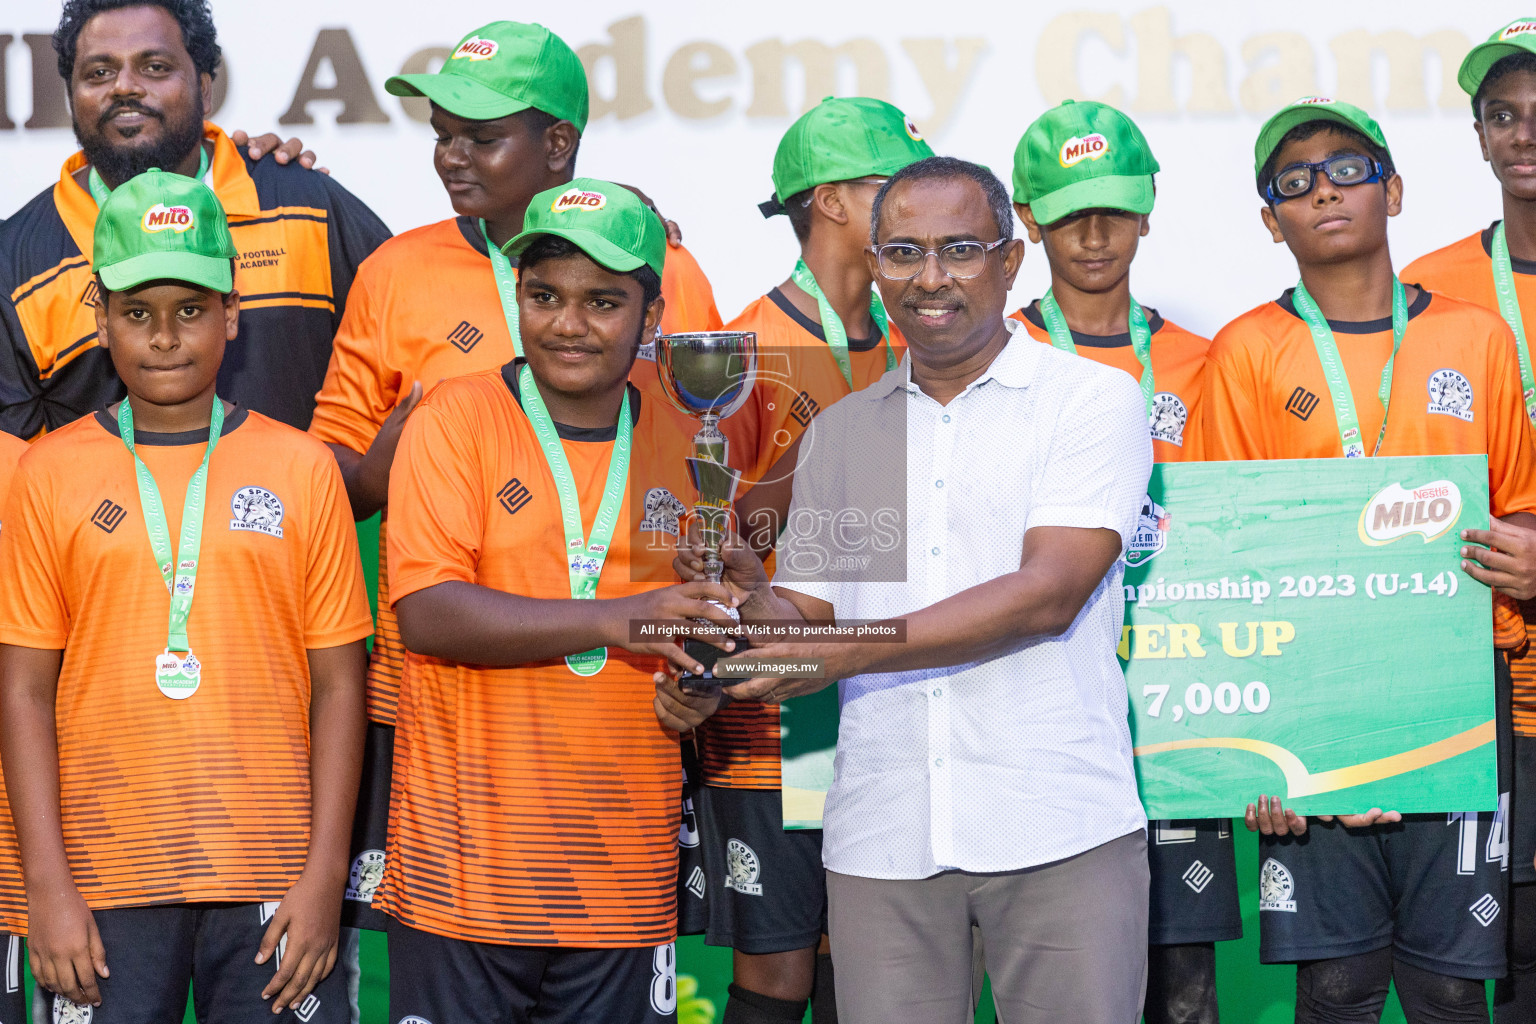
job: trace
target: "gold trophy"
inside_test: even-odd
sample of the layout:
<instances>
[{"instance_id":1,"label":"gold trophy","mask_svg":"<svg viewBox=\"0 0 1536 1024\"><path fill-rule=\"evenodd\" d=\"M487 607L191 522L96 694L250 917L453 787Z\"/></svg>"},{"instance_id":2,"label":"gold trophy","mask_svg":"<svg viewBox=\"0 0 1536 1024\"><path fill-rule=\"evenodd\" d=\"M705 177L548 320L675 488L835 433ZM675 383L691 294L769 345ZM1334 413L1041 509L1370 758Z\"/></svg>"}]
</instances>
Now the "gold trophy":
<instances>
[{"instance_id":1,"label":"gold trophy","mask_svg":"<svg viewBox=\"0 0 1536 1024\"><path fill-rule=\"evenodd\" d=\"M729 466L729 441L718 428L720 420L738 410L748 399L756 377L757 343L755 332L714 331L658 336L655 357L662 388L675 407L702 423L693 440L694 455L687 460L697 499L689 515L698 521L703 540L705 577L711 582L721 582L725 568L719 552L729 529L741 471ZM726 653L704 641L685 639L684 650L706 668L704 675L684 674L679 681L685 692L708 693L725 684L711 673L716 660ZM737 653L748 646L745 637L735 636ZM739 621L737 611L721 606L723 611Z\"/></svg>"}]
</instances>

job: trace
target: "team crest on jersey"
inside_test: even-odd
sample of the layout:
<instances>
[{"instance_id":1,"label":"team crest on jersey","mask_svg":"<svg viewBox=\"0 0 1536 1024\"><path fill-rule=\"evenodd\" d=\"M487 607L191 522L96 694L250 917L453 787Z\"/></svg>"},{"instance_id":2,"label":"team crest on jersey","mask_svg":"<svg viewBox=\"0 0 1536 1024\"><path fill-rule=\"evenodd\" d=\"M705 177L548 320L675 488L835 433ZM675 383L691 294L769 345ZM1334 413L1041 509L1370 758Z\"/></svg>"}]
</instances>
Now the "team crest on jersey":
<instances>
[{"instance_id":1,"label":"team crest on jersey","mask_svg":"<svg viewBox=\"0 0 1536 1024\"><path fill-rule=\"evenodd\" d=\"M741 894L758 896L762 895L763 886L758 882L761 872L761 864L754 850L739 839L731 838L727 844L727 861L728 875L724 885Z\"/></svg>"},{"instance_id":2,"label":"team crest on jersey","mask_svg":"<svg viewBox=\"0 0 1536 1024\"><path fill-rule=\"evenodd\" d=\"M52 1010L52 1024L90 1024L93 1018L93 1007L88 1004L76 1003L64 996L55 994L53 999Z\"/></svg>"},{"instance_id":3,"label":"team crest on jersey","mask_svg":"<svg viewBox=\"0 0 1536 1024\"><path fill-rule=\"evenodd\" d=\"M607 197L603 193L575 188L571 188L556 197L551 204L551 212L563 212L571 210L578 210L590 212L602 209L606 206Z\"/></svg>"},{"instance_id":4,"label":"team crest on jersey","mask_svg":"<svg viewBox=\"0 0 1536 1024\"><path fill-rule=\"evenodd\" d=\"M267 489L254 485L240 488L231 500L232 519L230 523L230 530L260 532L280 539L283 535L281 524L284 517L284 506L278 497Z\"/></svg>"},{"instance_id":5,"label":"team crest on jersey","mask_svg":"<svg viewBox=\"0 0 1536 1024\"><path fill-rule=\"evenodd\" d=\"M494 40L472 36L462 41L450 59L468 59L472 61L478 61L487 60L495 56L499 49L499 43Z\"/></svg>"},{"instance_id":6,"label":"team crest on jersey","mask_svg":"<svg viewBox=\"0 0 1536 1024\"><path fill-rule=\"evenodd\" d=\"M385 852L378 849L370 849L362 852L354 860L351 866L348 883L344 895L346 899L370 904L383 876L385 863Z\"/></svg>"},{"instance_id":7,"label":"team crest on jersey","mask_svg":"<svg viewBox=\"0 0 1536 1024\"><path fill-rule=\"evenodd\" d=\"M1149 423L1151 437L1155 440L1161 440L1182 447L1182 436L1188 417L1187 405L1176 395L1170 392L1158 392L1153 397Z\"/></svg>"},{"instance_id":8,"label":"team crest on jersey","mask_svg":"<svg viewBox=\"0 0 1536 1024\"><path fill-rule=\"evenodd\" d=\"M1260 882L1260 911L1279 911L1295 913L1297 908L1294 897L1295 885L1292 875L1285 866L1273 858L1267 858L1262 866Z\"/></svg>"},{"instance_id":9,"label":"team crest on jersey","mask_svg":"<svg viewBox=\"0 0 1536 1024\"><path fill-rule=\"evenodd\" d=\"M1062 146L1059 152L1059 163L1064 168L1070 168L1085 160L1095 161L1107 155L1110 150L1110 141L1101 133L1094 132L1082 137L1071 136Z\"/></svg>"},{"instance_id":10,"label":"team crest on jersey","mask_svg":"<svg viewBox=\"0 0 1536 1024\"><path fill-rule=\"evenodd\" d=\"M687 510L683 502L665 488L653 488L646 492L644 505L645 514L639 529L643 532L666 532L676 537L679 533L679 521Z\"/></svg>"},{"instance_id":11,"label":"team crest on jersey","mask_svg":"<svg viewBox=\"0 0 1536 1024\"><path fill-rule=\"evenodd\" d=\"M189 207L182 205L167 207L162 203L157 203L144 212L141 221L141 229L147 233L156 233L168 230L180 234L195 226L194 217Z\"/></svg>"},{"instance_id":12,"label":"team crest on jersey","mask_svg":"<svg viewBox=\"0 0 1536 1024\"><path fill-rule=\"evenodd\" d=\"M1172 517L1164 508L1153 501L1149 496L1145 495L1137 527L1129 543L1124 557L1127 566L1134 567L1148 561L1162 551L1166 545Z\"/></svg>"},{"instance_id":13,"label":"team crest on jersey","mask_svg":"<svg viewBox=\"0 0 1536 1024\"><path fill-rule=\"evenodd\" d=\"M1474 418L1473 405L1474 393L1471 385L1465 376L1455 369L1443 368L1430 375L1427 386L1429 394L1428 413L1449 415L1471 423Z\"/></svg>"}]
</instances>

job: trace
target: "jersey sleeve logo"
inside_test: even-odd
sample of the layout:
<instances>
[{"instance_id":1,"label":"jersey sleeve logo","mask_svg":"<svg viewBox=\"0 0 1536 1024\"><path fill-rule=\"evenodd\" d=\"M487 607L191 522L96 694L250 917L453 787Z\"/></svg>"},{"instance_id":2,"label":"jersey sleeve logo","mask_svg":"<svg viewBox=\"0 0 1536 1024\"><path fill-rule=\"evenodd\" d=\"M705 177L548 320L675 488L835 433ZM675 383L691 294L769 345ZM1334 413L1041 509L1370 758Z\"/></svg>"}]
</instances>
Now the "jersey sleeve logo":
<instances>
[{"instance_id":1,"label":"jersey sleeve logo","mask_svg":"<svg viewBox=\"0 0 1536 1024\"><path fill-rule=\"evenodd\" d=\"M1455 369L1443 368L1430 375L1428 382L1429 401L1427 411L1431 414L1449 415L1470 423L1474 418L1473 404L1474 396L1472 386L1465 376Z\"/></svg>"},{"instance_id":2,"label":"jersey sleeve logo","mask_svg":"<svg viewBox=\"0 0 1536 1024\"><path fill-rule=\"evenodd\" d=\"M1318 396L1314 393L1301 386L1297 386L1291 394L1285 405L1285 411L1303 421L1307 421L1319 402Z\"/></svg>"},{"instance_id":3,"label":"jersey sleeve logo","mask_svg":"<svg viewBox=\"0 0 1536 1024\"><path fill-rule=\"evenodd\" d=\"M1153 501L1149 496L1145 496L1136 529L1129 543L1124 557L1127 565L1133 567L1148 561L1162 551L1166 545L1171 523L1171 516L1166 509Z\"/></svg>"},{"instance_id":4,"label":"jersey sleeve logo","mask_svg":"<svg viewBox=\"0 0 1536 1024\"><path fill-rule=\"evenodd\" d=\"M801 391L795 398L792 403L790 412L793 419L803 427L808 425L821 411L819 404L805 391Z\"/></svg>"},{"instance_id":5,"label":"jersey sleeve logo","mask_svg":"<svg viewBox=\"0 0 1536 1024\"><path fill-rule=\"evenodd\" d=\"M497 493L497 497L500 504L509 515L514 515L531 501L531 491L517 478L511 478Z\"/></svg>"},{"instance_id":6,"label":"jersey sleeve logo","mask_svg":"<svg viewBox=\"0 0 1536 1024\"><path fill-rule=\"evenodd\" d=\"M1176 395L1170 392L1159 392L1153 397L1150 421L1150 432L1153 439L1160 440L1182 447L1182 436L1188 417L1187 405Z\"/></svg>"},{"instance_id":7,"label":"jersey sleeve logo","mask_svg":"<svg viewBox=\"0 0 1536 1024\"><path fill-rule=\"evenodd\" d=\"M461 320L451 333L447 336L447 340L462 352L469 353L484 336L482 331L467 321Z\"/></svg>"},{"instance_id":8,"label":"jersey sleeve logo","mask_svg":"<svg viewBox=\"0 0 1536 1024\"><path fill-rule=\"evenodd\" d=\"M686 505L666 488L653 488L646 492L644 504L644 516L639 528L641 532L664 532L678 537L680 519L686 512Z\"/></svg>"},{"instance_id":9,"label":"jersey sleeve logo","mask_svg":"<svg viewBox=\"0 0 1536 1024\"><path fill-rule=\"evenodd\" d=\"M107 534L113 533L126 514L126 510L109 499L103 499L92 515L90 522Z\"/></svg>"},{"instance_id":10,"label":"jersey sleeve logo","mask_svg":"<svg viewBox=\"0 0 1536 1024\"><path fill-rule=\"evenodd\" d=\"M348 884L344 893L346 899L370 904L383 877L385 864L385 852L378 849L370 849L362 852L354 859L349 874Z\"/></svg>"},{"instance_id":11,"label":"jersey sleeve logo","mask_svg":"<svg viewBox=\"0 0 1536 1024\"><path fill-rule=\"evenodd\" d=\"M229 530L257 532L281 539L283 535L281 524L285 514L283 504L277 496L265 488L253 485L239 488L231 500L232 517Z\"/></svg>"}]
</instances>

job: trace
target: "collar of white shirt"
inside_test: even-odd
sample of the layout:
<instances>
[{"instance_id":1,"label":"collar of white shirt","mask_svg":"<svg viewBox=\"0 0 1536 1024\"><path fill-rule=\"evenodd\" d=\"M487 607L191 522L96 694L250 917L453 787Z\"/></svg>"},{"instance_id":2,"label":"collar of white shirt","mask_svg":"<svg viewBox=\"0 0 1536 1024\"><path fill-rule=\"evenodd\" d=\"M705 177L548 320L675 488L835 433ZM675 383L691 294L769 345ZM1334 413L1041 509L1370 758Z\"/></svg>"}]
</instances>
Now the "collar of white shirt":
<instances>
[{"instance_id":1,"label":"collar of white shirt","mask_svg":"<svg viewBox=\"0 0 1536 1024\"><path fill-rule=\"evenodd\" d=\"M982 374L966 388L962 395L991 379L1010 388L1026 388L1032 382L1039 359L1040 347L1028 334L1023 323L1011 318L1003 318L1003 324L1010 334L1009 341ZM883 375L870 389L872 397L884 398L900 388L914 394L921 390L912 380L912 357L910 346L899 367Z\"/></svg>"}]
</instances>

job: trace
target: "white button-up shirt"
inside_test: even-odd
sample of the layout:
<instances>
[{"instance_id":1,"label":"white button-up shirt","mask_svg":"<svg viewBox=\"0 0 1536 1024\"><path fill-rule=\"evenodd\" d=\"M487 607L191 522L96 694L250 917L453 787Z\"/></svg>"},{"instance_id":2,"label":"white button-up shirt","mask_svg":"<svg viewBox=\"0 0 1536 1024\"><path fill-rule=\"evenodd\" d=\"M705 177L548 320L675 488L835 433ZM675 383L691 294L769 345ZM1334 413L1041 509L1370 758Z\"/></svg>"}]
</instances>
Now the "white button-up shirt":
<instances>
[{"instance_id":1,"label":"white button-up shirt","mask_svg":"<svg viewBox=\"0 0 1536 1024\"><path fill-rule=\"evenodd\" d=\"M1144 399L1130 375L1037 343L1007 320L1015 335L982 376L942 407L910 381L910 361L822 412L795 476L793 504L774 584L831 603L839 621L897 618L1019 569L1025 531L1038 526L1112 529L1128 542L1136 524L1152 462ZM1146 826L1133 768L1125 681L1115 653L1123 625L1122 564L1117 560L1064 635L1024 639L998 657L947 668L862 675L840 682L841 715L833 781L825 808L823 858L830 871L871 878L918 879L949 869L983 872L1010 871L1067 858ZM834 553L857 541L855 524L885 478L898 477L905 455L905 580L897 573L819 571L798 531L814 521L844 526L821 540Z\"/></svg>"}]
</instances>

